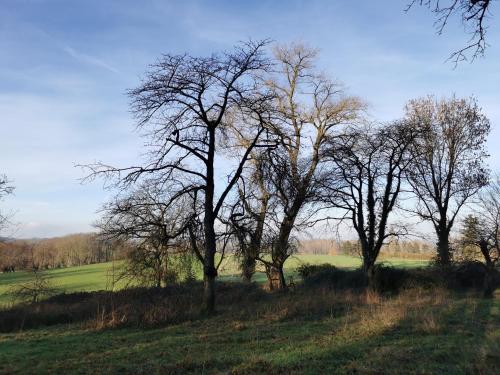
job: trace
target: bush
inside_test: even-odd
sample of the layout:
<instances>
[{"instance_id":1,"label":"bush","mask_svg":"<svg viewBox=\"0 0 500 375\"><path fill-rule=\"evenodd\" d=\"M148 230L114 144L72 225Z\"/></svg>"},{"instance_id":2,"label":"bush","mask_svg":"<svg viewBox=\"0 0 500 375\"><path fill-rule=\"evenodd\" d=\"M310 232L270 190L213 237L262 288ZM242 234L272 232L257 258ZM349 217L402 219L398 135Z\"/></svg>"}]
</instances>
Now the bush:
<instances>
[{"instance_id":1,"label":"bush","mask_svg":"<svg viewBox=\"0 0 500 375\"><path fill-rule=\"evenodd\" d=\"M401 289L416 286L427 288L445 285L444 276L432 269L402 269L383 264L375 265L374 276L372 282L372 288L381 293L395 293L400 291ZM297 270L299 274L302 278L305 286L320 285L338 289L361 289L368 286L368 280L364 272L360 269L340 269L330 264L321 264L317 265L305 264L300 266Z\"/></svg>"},{"instance_id":2,"label":"bush","mask_svg":"<svg viewBox=\"0 0 500 375\"><path fill-rule=\"evenodd\" d=\"M338 289L345 289L352 288L356 289L365 287L367 284L366 278L361 270L352 270L340 269L330 264L322 264L316 265L304 264L299 267L297 271L302 278L305 285L309 286L312 285L323 285Z\"/></svg>"},{"instance_id":3,"label":"bush","mask_svg":"<svg viewBox=\"0 0 500 375\"><path fill-rule=\"evenodd\" d=\"M456 264L453 268L451 272L452 272L453 282L455 282L457 287L466 288L479 288L483 287L485 278L487 273L487 268L483 263L476 261L465 261Z\"/></svg>"},{"instance_id":4,"label":"bush","mask_svg":"<svg viewBox=\"0 0 500 375\"><path fill-rule=\"evenodd\" d=\"M297 271L303 280L307 279L313 275L323 272L333 272L338 269L334 266L328 263L318 264L319 265L306 263L301 265L297 268Z\"/></svg>"},{"instance_id":5,"label":"bush","mask_svg":"<svg viewBox=\"0 0 500 375\"><path fill-rule=\"evenodd\" d=\"M387 292L391 293L398 292L402 287L406 286L411 277L410 271L406 269L394 268L394 267L382 264L375 265L373 280L372 281L372 288L380 292Z\"/></svg>"}]
</instances>

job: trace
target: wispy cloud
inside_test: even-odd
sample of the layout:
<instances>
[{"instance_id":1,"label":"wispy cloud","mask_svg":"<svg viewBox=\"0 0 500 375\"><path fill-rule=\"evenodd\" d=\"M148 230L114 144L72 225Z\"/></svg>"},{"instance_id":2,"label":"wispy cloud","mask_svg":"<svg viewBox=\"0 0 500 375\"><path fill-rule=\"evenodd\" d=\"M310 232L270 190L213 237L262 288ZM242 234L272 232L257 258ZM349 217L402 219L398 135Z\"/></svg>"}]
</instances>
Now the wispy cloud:
<instances>
[{"instance_id":1,"label":"wispy cloud","mask_svg":"<svg viewBox=\"0 0 500 375\"><path fill-rule=\"evenodd\" d=\"M96 57L77 51L73 48L67 46L62 49L72 57L81 62L87 64L103 68L114 73L118 74L119 72L118 70L104 61Z\"/></svg>"}]
</instances>

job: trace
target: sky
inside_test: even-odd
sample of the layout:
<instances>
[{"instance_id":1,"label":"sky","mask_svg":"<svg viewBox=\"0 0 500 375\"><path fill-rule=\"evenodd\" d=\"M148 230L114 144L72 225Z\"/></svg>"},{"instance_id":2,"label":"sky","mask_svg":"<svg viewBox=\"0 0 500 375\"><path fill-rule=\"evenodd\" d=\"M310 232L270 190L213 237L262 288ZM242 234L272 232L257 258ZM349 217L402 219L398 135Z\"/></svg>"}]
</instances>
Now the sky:
<instances>
[{"instance_id":1,"label":"sky","mask_svg":"<svg viewBox=\"0 0 500 375\"><path fill-rule=\"evenodd\" d=\"M2 211L12 212L16 225L11 234L17 237L47 237L94 230L92 224L97 220L99 207L111 196L100 181L84 185L79 180L86 174L75 165L101 161L117 166L129 166L139 159L144 141L135 130L126 91L138 85L147 67L163 54L189 53L200 56L229 49L241 40L269 38L280 43L299 41L320 49L319 66L329 75L344 83L348 93L362 97L369 103L369 114L374 120L389 121L402 116L405 103L410 99L432 94L438 97L475 95L493 127L489 140L490 166L494 171L499 168L500 70L497 63L500 56L500 30L493 15L488 35L489 47L484 58L457 66L445 61L450 53L466 44L468 39L457 19L453 20L443 35L438 36L433 25L434 17L427 9L416 7L405 13L407 0L374 1L370 0L247 1L73 0L0 0L0 174L6 174L16 187L15 194L0 202Z\"/></svg>"}]
</instances>

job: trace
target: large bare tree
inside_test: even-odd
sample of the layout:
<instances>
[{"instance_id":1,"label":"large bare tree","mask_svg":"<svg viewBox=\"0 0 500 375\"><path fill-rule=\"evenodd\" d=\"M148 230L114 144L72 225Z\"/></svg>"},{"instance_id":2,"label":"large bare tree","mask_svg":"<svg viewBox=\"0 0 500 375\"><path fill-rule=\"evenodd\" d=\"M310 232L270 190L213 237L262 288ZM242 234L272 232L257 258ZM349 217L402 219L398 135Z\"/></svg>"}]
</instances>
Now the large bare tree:
<instances>
[{"instance_id":1,"label":"large bare tree","mask_svg":"<svg viewBox=\"0 0 500 375\"><path fill-rule=\"evenodd\" d=\"M445 267L451 263L449 235L458 213L468 200L487 184L489 173L485 165L486 151L486 141L490 128L489 120L484 116L474 98L464 99L455 98L438 100L432 96L410 101L406 108L406 119L420 133L411 147L412 161L406 175L417 200L414 211L423 219L432 222L437 238L438 263Z\"/></svg>"},{"instance_id":2,"label":"large bare tree","mask_svg":"<svg viewBox=\"0 0 500 375\"><path fill-rule=\"evenodd\" d=\"M314 65L317 55L317 51L300 44L292 44L287 46L279 46L275 48L277 71L268 82L275 95L276 114L273 131L281 138L281 145L273 151L270 161L268 174L273 193L279 203L276 213L276 236L269 249L270 254L266 262L274 275L271 281L276 289L287 289L282 267L293 249L290 245L290 237L297 224L297 219L306 205L317 199L318 178L323 162L323 154L327 138L338 130L340 125L356 121L365 105L358 98L345 95L342 86L329 79L323 74L318 73Z\"/></svg>"},{"instance_id":3,"label":"large bare tree","mask_svg":"<svg viewBox=\"0 0 500 375\"><path fill-rule=\"evenodd\" d=\"M261 75L271 67L264 53L266 41L244 43L235 47L233 51L208 57L194 57L187 55L164 55L148 72L142 84L130 92L133 111L138 120L139 127L149 139L147 159L142 166L119 169L100 164L92 166L92 177L102 174L107 176L119 174L120 185L129 185L145 178L159 185L173 179L183 182L178 185L177 196L195 195L201 224L202 246L200 253L203 262L204 282L204 305L207 312L212 313L215 307L215 281L217 274L215 259L217 248L216 223L222 207L239 179L251 152L260 142L267 126L268 106L271 96L262 87L256 76ZM228 129L233 128L237 122L249 141L246 149L229 154L225 152L230 142Z\"/></svg>"},{"instance_id":4,"label":"large bare tree","mask_svg":"<svg viewBox=\"0 0 500 375\"><path fill-rule=\"evenodd\" d=\"M327 157L331 164L331 173L325 182L326 186L324 199L327 205L343 213L337 218L342 220L346 219L350 220L358 236L363 260L363 269L370 280L373 275L374 265L382 247L389 238L401 235L405 228L398 227L390 228L389 223L390 215L397 203L403 186L405 171L410 161L409 154L409 149L417 133L412 127L402 121L377 127L367 126L355 128L338 137L332 139Z\"/></svg>"}]
</instances>

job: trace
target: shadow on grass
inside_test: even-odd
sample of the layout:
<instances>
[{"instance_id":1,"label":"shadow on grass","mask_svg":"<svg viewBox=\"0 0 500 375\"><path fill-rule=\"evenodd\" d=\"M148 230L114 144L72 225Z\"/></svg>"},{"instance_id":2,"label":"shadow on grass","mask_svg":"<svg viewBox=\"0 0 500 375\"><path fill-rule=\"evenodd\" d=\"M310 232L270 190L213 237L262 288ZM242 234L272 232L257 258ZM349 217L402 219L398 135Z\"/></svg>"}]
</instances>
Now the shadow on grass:
<instances>
[{"instance_id":1,"label":"shadow on grass","mask_svg":"<svg viewBox=\"0 0 500 375\"><path fill-rule=\"evenodd\" d=\"M375 295L342 293L316 288L283 295L278 294L248 297L245 292L229 297L231 290L225 290L224 306L216 317L186 321L169 326L149 329L127 328L100 330L85 330L73 325L6 335L0 340L0 372L40 373L70 371L102 373L176 373L293 374L352 373L435 373L458 374L469 373L494 374L499 364L498 338L500 325L498 312L499 300L483 300L472 295L458 294L435 295L430 291L386 298Z\"/></svg>"}]
</instances>

